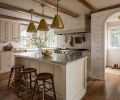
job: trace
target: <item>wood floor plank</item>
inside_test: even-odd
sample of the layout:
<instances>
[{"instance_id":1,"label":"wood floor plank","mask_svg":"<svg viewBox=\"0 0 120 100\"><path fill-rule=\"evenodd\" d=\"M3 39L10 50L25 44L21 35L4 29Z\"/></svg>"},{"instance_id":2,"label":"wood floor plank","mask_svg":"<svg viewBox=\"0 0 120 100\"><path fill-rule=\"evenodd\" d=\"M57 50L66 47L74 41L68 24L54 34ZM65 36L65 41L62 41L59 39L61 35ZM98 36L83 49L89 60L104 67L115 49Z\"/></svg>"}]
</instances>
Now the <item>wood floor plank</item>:
<instances>
[{"instance_id":1,"label":"wood floor plank","mask_svg":"<svg viewBox=\"0 0 120 100\"><path fill-rule=\"evenodd\" d=\"M83 98L82 100L120 100L120 76L118 75L106 74L106 80L104 81L94 79L90 78L88 80L87 89L87 93ZM7 88L8 87L4 87L0 88L0 100L21 100L15 95L17 94L14 94L12 90Z\"/></svg>"},{"instance_id":2,"label":"wood floor plank","mask_svg":"<svg viewBox=\"0 0 120 100\"><path fill-rule=\"evenodd\" d=\"M107 72L106 76L106 80L104 81L92 79L89 79L87 87L87 93L82 100L120 100L120 77L119 75L115 75L109 74Z\"/></svg>"}]
</instances>

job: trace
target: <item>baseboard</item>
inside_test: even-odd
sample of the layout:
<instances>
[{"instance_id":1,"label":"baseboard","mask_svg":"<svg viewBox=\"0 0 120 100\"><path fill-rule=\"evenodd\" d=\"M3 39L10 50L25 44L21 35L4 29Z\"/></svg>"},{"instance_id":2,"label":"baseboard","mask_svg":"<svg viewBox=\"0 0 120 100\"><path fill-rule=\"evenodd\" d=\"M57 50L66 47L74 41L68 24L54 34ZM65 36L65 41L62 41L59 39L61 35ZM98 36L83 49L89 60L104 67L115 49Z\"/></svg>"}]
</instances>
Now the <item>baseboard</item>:
<instances>
[{"instance_id":1,"label":"baseboard","mask_svg":"<svg viewBox=\"0 0 120 100\"><path fill-rule=\"evenodd\" d=\"M91 73L91 78L99 79L100 80L104 80L104 77L100 75L98 75Z\"/></svg>"}]
</instances>

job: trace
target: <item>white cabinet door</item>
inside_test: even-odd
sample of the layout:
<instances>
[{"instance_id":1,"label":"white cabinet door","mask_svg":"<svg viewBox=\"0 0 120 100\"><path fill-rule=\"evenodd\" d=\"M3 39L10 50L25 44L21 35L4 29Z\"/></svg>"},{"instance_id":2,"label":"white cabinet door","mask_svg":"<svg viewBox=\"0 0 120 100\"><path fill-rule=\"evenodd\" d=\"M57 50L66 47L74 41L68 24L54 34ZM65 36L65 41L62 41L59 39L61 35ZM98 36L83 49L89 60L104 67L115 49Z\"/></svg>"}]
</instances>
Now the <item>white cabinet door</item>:
<instances>
[{"instance_id":1,"label":"white cabinet door","mask_svg":"<svg viewBox=\"0 0 120 100\"><path fill-rule=\"evenodd\" d=\"M13 35L13 23L9 21L7 21L6 26L6 37L7 41L12 41Z\"/></svg>"},{"instance_id":2,"label":"white cabinet door","mask_svg":"<svg viewBox=\"0 0 120 100\"><path fill-rule=\"evenodd\" d=\"M6 21L2 20L0 20L0 40L5 41L6 39Z\"/></svg>"},{"instance_id":3,"label":"white cabinet door","mask_svg":"<svg viewBox=\"0 0 120 100\"><path fill-rule=\"evenodd\" d=\"M1 52L0 55L0 61L1 63L0 64L2 69L4 66L10 68L14 65L14 56L12 52Z\"/></svg>"},{"instance_id":4,"label":"white cabinet door","mask_svg":"<svg viewBox=\"0 0 120 100\"><path fill-rule=\"evenodd\" d=\"M19 38L19 23L13 22L13 40L18 40Z\"/></svg>"}]
</instances>

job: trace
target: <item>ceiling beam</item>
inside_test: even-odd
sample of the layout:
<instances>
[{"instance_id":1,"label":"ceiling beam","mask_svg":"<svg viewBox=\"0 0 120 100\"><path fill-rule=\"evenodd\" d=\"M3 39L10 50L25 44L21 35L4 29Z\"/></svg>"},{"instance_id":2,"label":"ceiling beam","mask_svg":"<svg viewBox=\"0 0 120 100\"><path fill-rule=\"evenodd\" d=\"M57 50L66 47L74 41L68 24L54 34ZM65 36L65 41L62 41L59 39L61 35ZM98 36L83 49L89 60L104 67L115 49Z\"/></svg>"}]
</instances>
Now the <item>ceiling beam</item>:
<instances>
[{"instance_id":1,"label":"ceiling beam","mask_svg":"<svg viewBox=\"0 0 120 100\"><path fill-rule=\"evenodd\" d=\"M0 18L10 19L10 20L23 21L30 22L30 20L28 19L20 18L11 16L0 14ZM32 22L38 23L40 22L34 21Z\"/></svg>"},{"instance_id":2,"label":"ceiling beam","mask_svg":"<svg viewBox=\"0 0 120 100\"><path fill-rule=\"evenodd\" d=\"M21 18L15 17L6 15L0 14L0 18L8 19L12 20L21 21L30 22L32 20ZM39 22L37 21L33 21L34 23L39 24ZM48 26L51 26L51 24L48 24Z\"/></svg>"},{"instance_id":3,"label":"ceiling beam","mask_svg":"<svg viewBox=\"0 0 120 100\"><path fill-rule=\"evenodd\" d=\"M78 18L79 16L79 14L76 14L76 13L69 10L65 8L60 5L59 6L58 10L63 13L71 16L75 18ZM55 9L57 8L57 5L50 1L46 0L32 0L34 1L41 4L41 3L48 7Z\"/></svg>"},{"instance_id":4,"label":"ceiling beam","mask_svg":"<svg viewBox=\"0 0 120 100\"><path fill-rule=\"evenodd\" d=\"M113 9L118 8L120 8L120 4L116 4L118 5L115 5L103 8L97 10L97 11L91 13L93 13L100 12Z\"/></svg>"},{"instance_id":5,"label":"ceiling beam","mask_svg":"<svg viewBox=\"0 0 120 100\"><path fill-rule=\"evenodd\" d=\"M92 12L97 11L97 9L93 3L89 0L78 0L78 1L88 8L88 9L92 11Z\"/></svg>"},{"instance_id":6,"label":"ceiling beam","mask_svg":"<svg viewBox=\"0 0 120 100\"><path fill-rule=\"evenodd\" d=\"M1 8L13 11L19 12L30 13L30 10L29 10L22 8L11 5L6 4L2 3L0 3L0 8ZM42 14L34 11L33 10L32 14L38 17L42 17ZM53 19L54 18L46 15L44 15L44 17L49 19Z\"/></svg>"}]
</instances>

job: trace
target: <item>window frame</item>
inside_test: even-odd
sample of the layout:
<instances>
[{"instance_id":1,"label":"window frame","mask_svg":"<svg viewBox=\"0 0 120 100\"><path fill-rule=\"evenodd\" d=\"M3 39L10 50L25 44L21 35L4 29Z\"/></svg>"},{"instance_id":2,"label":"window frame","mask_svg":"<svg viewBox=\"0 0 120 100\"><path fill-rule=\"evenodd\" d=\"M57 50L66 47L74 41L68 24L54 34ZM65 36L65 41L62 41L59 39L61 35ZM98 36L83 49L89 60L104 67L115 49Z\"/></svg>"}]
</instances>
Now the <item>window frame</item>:
<instances>
[{"instance_id":1,"label":"window frame","mask_svg":"<svg viewBox=\"0 0 120 100\"><path fill-rule=\"evenodd\" d=\"M46 47L41 47L44 48L57 48L57 36L56 39L56 47L53 47L51 43L53 42L47 43L46 42ZM28 28L28 24L21 24L19 25L19 32L20 36L19 34L20 38L19 43L22 43L20 42L22 38L21 37L21 28L20 27L23 25L23 26L27 26ZM20 47L23 47L24 49L28 49L26 48L31 49L37 49L37 47L29 48L21 45ZM49 32L55 31L52 29L47 32L45 32L46 36L45 37L49 38L47 37L49 33L50 34ZM56 32L52 33L55 34L55 33ZM39 32L38 31L38 33L39 33ZM51 39L51 38L50 37L50 39ZM49 39L49 41L50 41L50 40ZM49 45L48 46L48 44L49 44Z\"/></svg>"},{"instance_id":2,"label":"window frame","mask_svg":"<svg viewBox=\"0 0 120 100\"><path fill-rule=\"evenodd\" d=\"M113 32L110 32L114 29L116 29L120 28L120 25L116 25L118 26L109 26L108 29L108 49L120 49L120 47L115 47L111 46L111 33Z\"/></svg>"}]
</instances>

